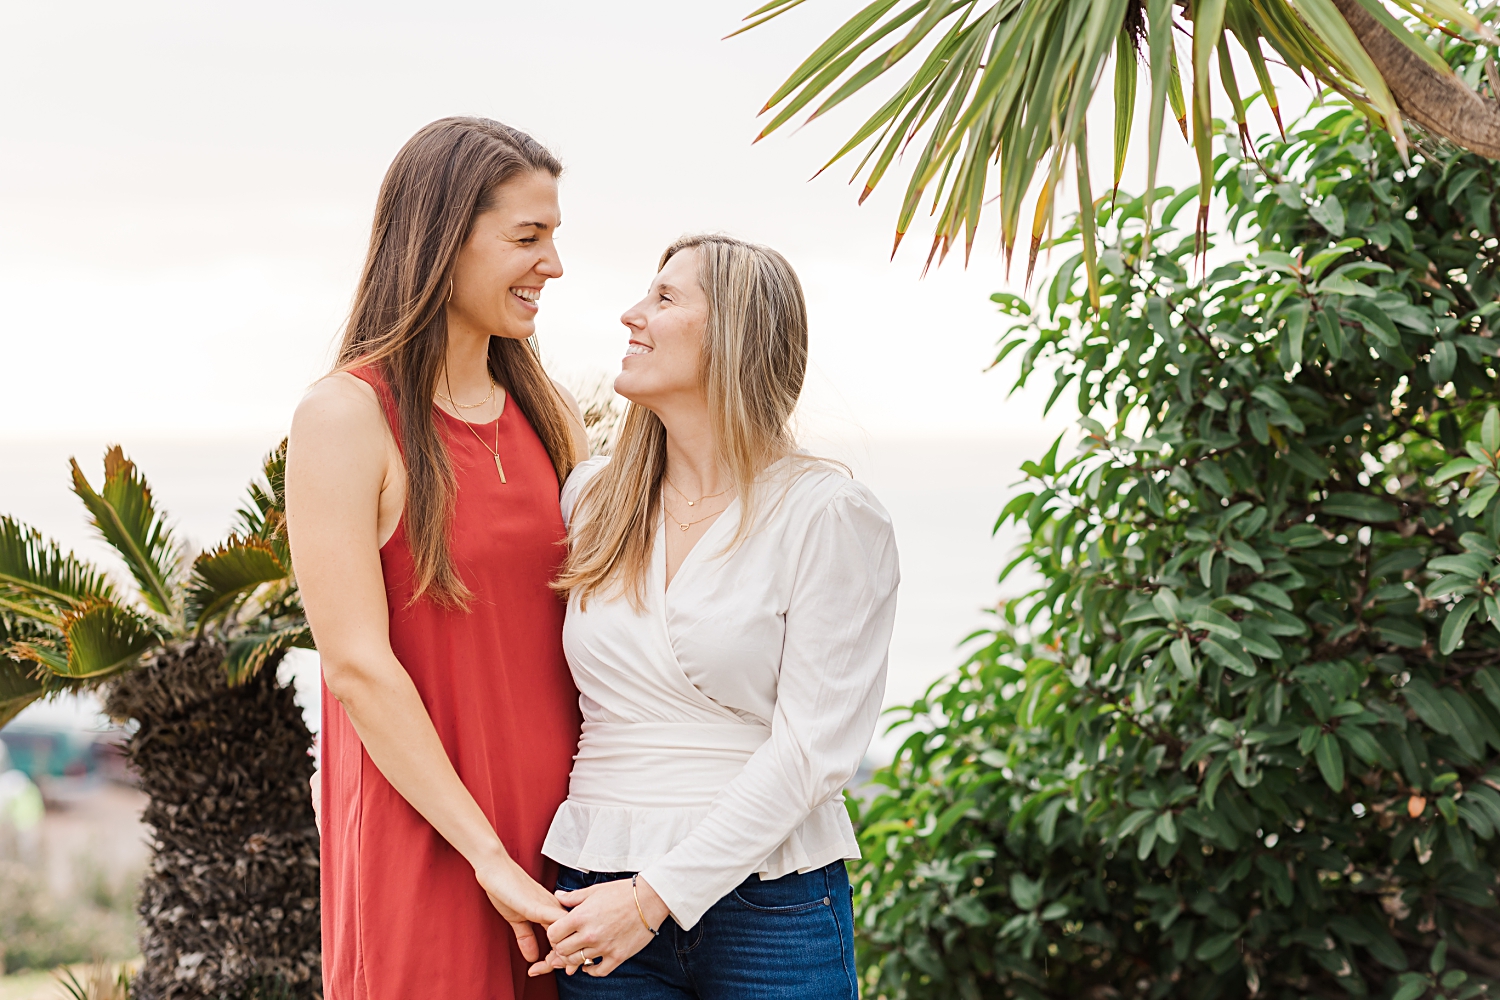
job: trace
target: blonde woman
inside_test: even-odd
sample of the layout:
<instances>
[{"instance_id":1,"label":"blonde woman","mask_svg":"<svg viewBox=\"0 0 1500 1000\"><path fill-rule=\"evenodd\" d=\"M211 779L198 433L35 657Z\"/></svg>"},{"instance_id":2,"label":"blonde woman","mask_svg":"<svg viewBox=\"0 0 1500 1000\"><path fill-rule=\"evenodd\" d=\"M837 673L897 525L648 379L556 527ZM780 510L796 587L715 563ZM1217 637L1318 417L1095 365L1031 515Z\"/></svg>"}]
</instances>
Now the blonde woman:
<instances>
[{"instance_id":1,"label":"blonde woman","mask_svg":"<svg viewBox=\"0 0 1500 1000\"><path fill-rule=\"evenodd\" d=\"M855 998L851 893L843 861L859 854L841 792L867 748L881 704L898 579L897 553L889 517L867 489L830 464L799 454L787 428L807 366L807 319L800 285L790 265L774 251L721 236L684 238L667 250L646 298L623 315L630 341L615 388L632 402L613 458L585 461L568 479L561 502L570 527L570 556L557 586L570 594L563 646L579 691L584 723L567 799L556 814L542 852L561 864L558 898L572 911L547 929L553 952L532 973L565 967L560 996Z\"/></svg>"}]
</instances>

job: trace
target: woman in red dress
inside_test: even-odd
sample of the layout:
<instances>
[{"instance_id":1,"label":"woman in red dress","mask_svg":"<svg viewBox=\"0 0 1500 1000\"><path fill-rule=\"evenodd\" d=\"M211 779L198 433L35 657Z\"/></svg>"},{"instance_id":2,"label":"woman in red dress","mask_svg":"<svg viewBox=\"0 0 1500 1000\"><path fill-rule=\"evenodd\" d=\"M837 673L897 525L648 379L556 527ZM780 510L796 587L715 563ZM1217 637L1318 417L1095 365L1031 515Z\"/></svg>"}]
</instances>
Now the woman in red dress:
<instances>
[{"instance_id":1,"label":"woman in red dress","mask_svg":"<svg viewBox=\"0 0 1500 1000\"><path fill-rule=\"evenodd\" d=\"M552 238L560 220L556 159L531 138L491 120L450 117L425 127L402 148L383 181L366 262L335 371L311 388L294 417L287 468L288 526L297 576L322 659L324 682L321 787L323 964L326 1000L554 998L553 983L526 977L527 966L539 957L537 929L564 915L551 893L556 870L539 852L554 811L565 797L579 728L577 697L560 644L564 607L548 586L564 555L558 485L588 449L574 401L544 374L530 340L543 285L563 272Z\"/></svg>"}]
</instances>

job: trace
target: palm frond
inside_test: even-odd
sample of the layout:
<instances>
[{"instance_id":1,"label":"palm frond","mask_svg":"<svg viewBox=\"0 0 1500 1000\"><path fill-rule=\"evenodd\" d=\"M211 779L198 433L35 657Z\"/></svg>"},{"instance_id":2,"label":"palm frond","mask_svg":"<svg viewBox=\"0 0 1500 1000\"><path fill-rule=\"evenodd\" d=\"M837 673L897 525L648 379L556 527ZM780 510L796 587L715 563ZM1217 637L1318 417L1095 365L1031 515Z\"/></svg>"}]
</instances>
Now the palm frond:
<instances>
[{"instance_id":1,"label":"palm frond","mask_svg":"<svg viewBox=\"0 0 1500 1000\"><path fill-rule=\"evenodd\" d=\"M45 539L40 533L8 516L0 516L0 605L18 614L57 622L59 610L80 606L92 600L111 599L113 590L102 572L70 553L64 554L56 543Z\"/></svg>"},{"instance_id":2,"label":"palm frond","mask_svg":"<svg viewBox=\"0 0 1500 1000\"><path fill-rule=\"evenodd\" d=\"M187 624L201 630L215 620L226 615L241 601L262 585L284 580L289 576L289 571L269 542L254 536L232 537L212 551L201 554L194 562L186 602Z\"/></svg>"},{"instance_id":3,"label":"palm frond","mask_svg":"<svg viewBox=\"0 0 1500 1000\"><path fill-rule=\"evenodd\" d=\"M263 480L252 481L248 488L249 505L239 508L236 533L248 537L268 539L284 534L285 516L285 467L288 441L284 438L263 460L262 473Z\"/></svg>"},{"instance_id":4,"label":"palm frond","mask_svg":"<svg viewBox=\"0 0 1500 1000\"><path fill-rule=\"evenodd\" d=\"M781 115L766 128L757 139L772 131L821 93L860 55L880 39L922 12L927 6L926 0L917 0L906 7L897 17L890 20L878 31L867 33L868 29L897 4L897 0L876 0L851 18L813 53L805 61L770 99L761 113L786 99L795 90L799 91L787 104ZM851 47L851 41L863 39ZM748 30L752 25L735 34Z\"/></svg>"},{"instance_id":5,"label":"palm frond","mask_svg":"<svg viewBox=\"0 0 1500 1000\"><path fill-rule=\"evenodd\" d=\"M1137 89L1138 61L1134 48L1135 41L1128 26L1122 26L1116 44L1114 101L1116 109L1114 128L1114 169L1111 196L1112 200L1117 195L1124 170L1133 120Z\"/></svg>"},{"instance_id":6,"label":"palm frond","mask_svg":"<svg viewBox=\"0 0 1500 1000\"><path fill-rule=\"evenodd\" d=\"M1380 0L1360 0L1361 5L1386 29L1439 73L1448 76L1453 75L1453 70L1440 54L1423 42L1395 17L1389 11ZM1476 29L1483 23L1474 18L1474 24ZM1465 14L1469 13L1459 6L1458 10Z\"/></svg>"},{"instance_id":7,"label":"palm frond","mask_svg":"<svg viewBox=\"0 0 1500 1000\"><path fill-rule=\"evenodd\" d=\"M253 678L275 655L291 648L315 648L310 628L300 623L266 632L254 632L243 634L230 643L224 666L231 686L242 684Z\"/></svg>"},{"instance_id":8,"label":"palm frond","mask_svg":"<svg viewBox=\"0 0 1500 1000\"><path fill-rule=\"evenodd\" d=\"M1079 213L1078 218L1085 266L1088 283L1089 307L1097 311L1101 305L1101 293L1097 275L1096 240L1097 206L1093 197L1086 150L1086 134L1076 146L1074 154L1079 202Z\"/></svg>"},{"instance_id":9,"label":"palm frond","mask_svg":"<svg viewBox=\"0 0 1500 1000\"><path fill-rule=\"evenodd\" d=\"M149 486L119 446L113 446L105 454L105 480L101 492L95 492L75 460L71 460L74 492L82 499L89 511L93 525L121 556L140 587L142 598L149 608L162 615L171 616L175 613L176 600L174 583L181 554L163 515L156 508Z\"/></svg>"},{"instance_id":10,"label":"palm frond","mask_svg":"<svg viewBox=\"0 0 1500 1000\"><path fill-rule=\"evenodd\" d=\"M725 37L730 37L748 30L805 1L806 0L775 0L776 2L768 3L750 14L744 19L753 22Z\"/></svg>"},{"instance_id":11,"label":"palm frond","mask_svg":"<svg viewBox=\"0 0 1500 1000\"><path fill-rule=\"evenodd\" d=\"M1148 149L1147 183L1142 203L1142 217L1144 221L1144 235L1141 254L1143 260L1149 256L1153 231L1153 206L1157 190L1156 182L1160 160L1160 147L1169 87L1169 78L1174 64L1172 30L1172 3L1168 0L1148 0L1147 31L1149 78L1151 83L1147 139Z\"/></svg>"},{"instance_id":12,"label":"palm frond","mask_svg":"<svg viewBox=\"0 0 1500 1000\"><path fill-rule=\"evenodd\" d=\"M1213 119L1211 107L1211 81L1210 62L1216 49L1220 48L1226 5L1225 0L1195 0L1193 7L1194 22L1192 60L1194 78L1193 99L1193 143L1202 180L1212 177L1212 151ZM1206 251L1209 203L1212 184L1200 183L1200 201L1194 231L1196 252L1201 255Z\"/></svg>"},{"instance_id":13,"label":"palm frond","mask_svg":"<svg viewBox=\"0 0 1500 1000\"><path fill-rule=\"evenodd\" d=\"M46 692L40 679L35 676L36 666L0 652L0 728L2 728L23 709Z\"/></svg>"},{"instance_id":14,"label":"palm frond","mask_svg":"<svg viewBox=\"0 0 1500 1000\"><path fill-rule=\"evenodd\" d=\"M85 686L85 682L74 680L45 666L41 661L48 660L59 670L65 670L67 656L65 639L60 628L65 612L53 619L32 614L18 614L5 607L0 607L0 673L6 677L0 681L0 699L18 709L38 697L43 698ZM4 714L5 708L0 706L0 714Z\"/></svg>"},{"instance_id":15,"label":"palm frond","mask_svg":"<svg viewBox=\"0 0 1500 1000\"><path fill-rule=\"evenodd\" d=\"M1191 142L1187 121L1187 107L1185 101L1179 62L1175 45L1169 49L1169 73L1168 96L1173 113L1185 142Z\"/></svg>"},{"instance_id":16,"label":"palm frond","mask_svg":"<svg viewBox=\"0 0 1500 1000\"><path fill-rule=\"evenodd\" d=\"M61 641L42 638L21 640L10 644L9 655L37 663L59 677L74 681L98 681L135 664L142 654L161 643L162 636L155 625L137 613L113 602L99 601L66 613L61 626Z\"/></svg>"},{"instance_id":17,"label":"palm frond","mask_svg":"<svg viewBox=\"0 0 1500 1000\"><path fill-rule=\"evenodd\" d=\"M1248 55L1261 92L1274 116L1279 132L1284 140L1285 134L1279 107L1279 98L1269 74L1269 69L1260 44L1262 33L1254 11L1248 0L1232 0L1226 5L1225 26L1234 36L1239 45Z\"/></svg>"},{"instance_id":18,"label":"palm frond","mask_svg":"<svg viewBox=\"0 0 1500 1000\"><path fill-rule=\"evenodd\" d=\"M1329 77L1353 82L1362 93L1363 99L1376 110L1395 140L1398 151L1405 155L1406 139L1400 112L1385 80L1332 0L1294 0L1295 9L1313 30L1331 55ZM1324 76L1315 64L1312 68L1320 77ZM1206 174L1204 188L1209 186Z\"/></svg>"},{"instance_id":19,"label":"palm frond","mask_svg":"<svg viewBox=\"0 0 1500 1000\"><path fill-rule=\"evenodd\" d=\"M1239 89L1232 61L1230 46L1226 38L1221 40L1217 48L1218 59L1221 82L1231 103L1241 146L1249 156L1254 156L1254 146L1248 127L1246 103Z\"/></svg>"},{"instance_id":20,"label":"palm frond","mask_svg":"<svg viewBox=\"0 0 1500 1000\"><path fill-rule=\"evenodd\" d=\"M236 534L247 539L256 539L267 543L281 563L290 570L291 558L285 527L285 475L287 440L283 439L263 460L261 477L249 483L247 502L237 512Z\"/></svg>"},{"instance_id":21,"label":"palm frond","mask_svg":"<svg viewBox=\"0 0 1500 1000\"><path fill-rule=\"evenodd\" d=\"M769 99L763 112L773 115L756 140L779 129L802 109L827 93L812 119L859 92L873 89L908 58L917 66L838 150L829 165L867 146L855 176L864 175L862 202L886 175L903 149L918 148L895 228L897 248L930 188L935 230L929 263L961 238L970 246L983 207L998 203L1003 250L1009 262L1018 233L1022 203L1036 186L1041 204L1033 226L1033 247L1042 243L1067 155L1088 156L1083 120L1110 58L1131 63L1116 67L1115 184L1123 171L1135 94L1135 60L1145 64L1150 85L1145 229L1154 228L1152 206L1166 109L1169 104L1199 161L1201 198L1198 217L1201 234L1212 171L1211 74L1219 73L1243 134L1246 103L1234 78L1231 46L1246 53L1262 93L1280 125L1279 103L1268 73L1263 41L1296 73L1308 72L1391 132L1404 150L1404 125L1395 97L1338 7L1357 2L1430 64L1442 61L1378 0L989 0L877 0L860 8L804 60ZM1449 31L1469 31L1487 40L1491 30L1458 0L1390 0L1406 13ZM1179 66L1174 39L1174 12L1181 8L1192 30L1191 58ZM748 19L760 25L797 7L796 2L766 4ZM1092 280L1098 281L1092 253L1084 263Z\"/></svg>"}]
</instances>

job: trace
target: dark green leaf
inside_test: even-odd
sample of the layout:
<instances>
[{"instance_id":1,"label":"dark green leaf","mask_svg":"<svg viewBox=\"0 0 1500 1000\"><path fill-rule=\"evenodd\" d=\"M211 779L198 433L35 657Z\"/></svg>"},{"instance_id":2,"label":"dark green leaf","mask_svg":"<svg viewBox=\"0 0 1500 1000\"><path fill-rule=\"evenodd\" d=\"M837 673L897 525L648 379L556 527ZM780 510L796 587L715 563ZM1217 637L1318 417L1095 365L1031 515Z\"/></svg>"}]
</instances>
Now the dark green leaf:
<instances>
[{"instance_id":1,"label":"dark green leaf","mask_svg":"<svg viewBox=\"0 0 1500 1000\"><path fill-rule=\"evenodd\" d=\"M1253 661L1233 640L1227 640L1225 644L1221 644L1213 639L1204 639L1200 648L1213 660L1221 666L1247 676L1255 676L1256 668Z\"/></svg>"},{"instance_id":2,"label":"dark green leaf","mask_svg":"<svg viewBox=\"0 0 1500 1000\"><path fill-rule=\"evenodd\" d=\"M1344 783L1344 763L1342 751L1336 737L1329 733L1322 733L1315 748L1315 757L1320 771L1326 783L1334 791L1342 791Z\"/></svg>"},{"instance_id":3,"label":"dark green leaf","mask_svg":"<svg viewBox=\"0 0 1500 1000\"><path fill-rule=\"evenodd\" d=\"M1441 652L1446 655L1452 652L1462 640L1465 627L1478 609L1478 602L1476 598L1471 597L1463 599L1444 619L1441 631L1439 647Z\"/></svg>"},{"instance_id":4,"label":"dark green leaf","mask_svg":"<svg viewBox=\"0 0 1500 1000\"><path fill-rule=\"evenodd\" d=\"M1399 511L1394 504L1365 494L1349 493L1334 493L1321 503L1321 511L1326 514L1371 523L1382 523L1396 520L1399 516Z\"/></svg>"}]
</instances>

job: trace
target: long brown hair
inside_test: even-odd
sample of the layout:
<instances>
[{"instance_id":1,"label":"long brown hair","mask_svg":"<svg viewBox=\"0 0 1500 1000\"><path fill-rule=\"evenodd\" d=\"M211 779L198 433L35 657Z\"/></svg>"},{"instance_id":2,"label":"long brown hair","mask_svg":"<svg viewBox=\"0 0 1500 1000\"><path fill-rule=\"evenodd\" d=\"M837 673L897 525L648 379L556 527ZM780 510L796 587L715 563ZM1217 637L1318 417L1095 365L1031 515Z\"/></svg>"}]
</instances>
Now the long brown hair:
<instances>
[{"instance_id":1,"label":"long brown hair","mask_svg":"<svg viewBox=\"0 0 1500 1000\"><path fill-rule=\"evenodd\" d=\"M753 529L757 507L756 482L769 466L797 451L789 423L803 384L807 362L807 314L801 285L791 265L776 251L722 235L699 235L680 238L660 257L659 270L677 253L691 249L697 253L699 282L709 301L700 375L705 392L716 454L730 475L741 506L739 528L727 546L732 549ZM644 581L653 551L666 465L666 430L658 417L647 408L631 403L609 464L589 483L575 509L568 561L554 588L577 593L582 604L593 594L623 590L638 609L644 603Z\"/></svg>"},{"instance_id":2,"label":"long brown hair","mask_svg":"<svg viewBox=\"0 0 1500 1000\"><path fill-rule=\"evenodd\" d=\"M457 488L451 460L439 430L433 397L445 364L447 341L445 302L457 258L477 217L494 206L499 185L530 170L560 176L562 164L534 138L498 122L482 118L450 117L426 125L401 148L387 172L380 188L367 256L334 371L372 365L381 373L394 399L400 426L392 429L401 442L407 482L403 520L415 563L414 599L428 594L445 606L462 606L471 595L456 569L449 546L449 532ZM490 373L532 425L549 455L560 484L575 464L573 441L560 397L541 366L534 343L492 336L487 354Z\"/></svg>"}]
</instances>

